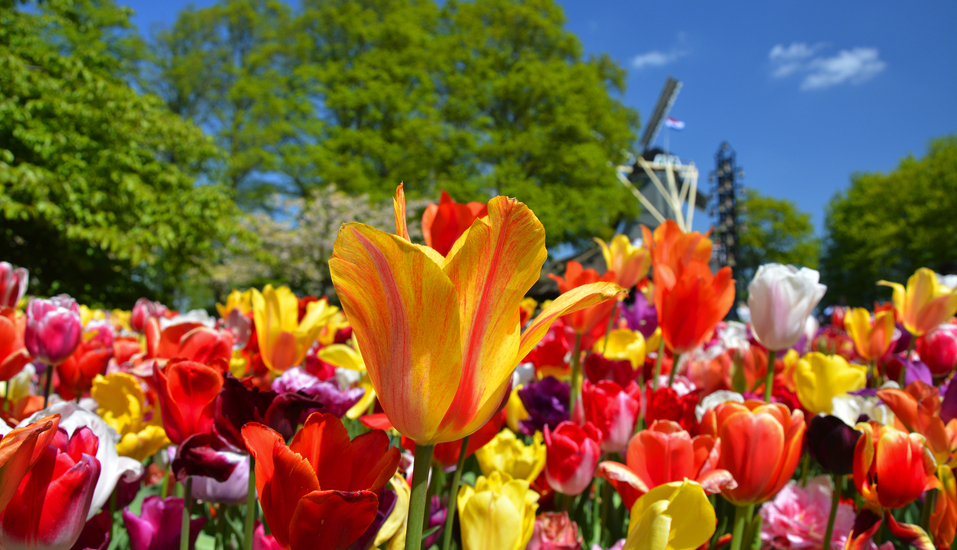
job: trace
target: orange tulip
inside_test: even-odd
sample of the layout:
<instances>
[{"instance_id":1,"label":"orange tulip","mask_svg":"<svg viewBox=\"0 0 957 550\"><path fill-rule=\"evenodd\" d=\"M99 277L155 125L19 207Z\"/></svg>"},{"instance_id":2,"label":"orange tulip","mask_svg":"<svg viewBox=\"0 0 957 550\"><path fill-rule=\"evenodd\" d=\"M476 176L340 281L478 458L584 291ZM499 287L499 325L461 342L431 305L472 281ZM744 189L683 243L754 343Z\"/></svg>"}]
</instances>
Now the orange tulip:
<instances>
[{"instance_id":1,"label":"orange tulip","mask_svg":"<svg viewBox=\"0 0 957 550\"><path fill-rule=\"evenodd\" d=\"M737 506L763 503L779 492L791 478L800 460L806 426L803 413L799 410L790 412L786 406L755 401L748 401L744 403L725 403L706 412L702 422L702 432L721 439L721 452L716 467L728 471L737 483L736 489L727 488L721 493L725 498Z\"/></svg>"},{"instance_id":2,"label":"orange tulip","mask_svg":"<svg viewBox=\"0 0 957 550\"><path fill-rule=\"evenodd\" d=\"M931 451L926 447L924 437L918 434L908 434L892 427L884 426L875 421L857 424L857 429L863 432L856 445L853 468L854 483L865 501L873 506L885 508L900 508L916 500L924 491L939 487L940 483L934 475L937 465Z\"/></svg>"},{"instance_id":3,"label":"orange tulip","mask_svg":"<svg viewBox=\"0 0 957 550\"><path fill-rule=\"evenodd\" d=\"M734 281L731 277L731 270L728 266L720 269L716 276L712 274L707 264L695 261L686 265L683 269L680 278L675 278L667 266L655 266L655 294L661 293L661 302L656 304L662 337L670 350L675 354L686 353L701 344L709 338L718 322L727 314L733 303L735 295Z\"/></svg>"},{"instance_id":4,"label":"orange tulip","mask_svg":"<svg viewBox=\"0 0 957 550\"><path fill-rule=\"evenodd\" d=\"M224 383L222 370L195 362L179 359L170 361L164 368L154 367L153 382L161 408L163 425L168 438L175 444L179 445L192 435L211 432L213 428L215 400Z\"/></svg>"},{"instance_id":5,"label":"orange tulip","mask_svg":"<svg viewBox=\"0 0 957 550\"><path fill-rule=\"evenodd\" d=\"M601 247L607 270L615 273L617 283L624 288L629 289L635 286L647 276L651 265L651 252L643 246L634 246L626 235L618 234L607 244L600 239L594 239Z\"/></svg>"},{"instance_id":6,"label":"orange tulip","mask_svg":"<svg viewBox=\"0 0 957 550\"><path fill-rule=\"evenodd\" d=\"M486 216L488 212L486 205L478 202L471 202L466 204L454 202L446 191L442 190L438 206L430 202L423 213L421 222L423 235L426 245L434 249L443 256L448 255L457 239L470 228L475 219Z\"/></svg>"},{"instance_id":7,"label":"orange tulip","mask_svg":"<svg viewBox=\"0 0 957 550\"><path fill-rule=\"evenodd\" d=\"M607 301L591 307L581 309L565 316L562 319L564 323L572 328L579 334L589 333L598 327L604 328L616 305L615 301ZM578 261L569 261L566 266L565 278L552 274L547 275L557 283L560 292L564 294L581 286L598 282L614 282L616 278L616 273L610 270L600 277L595 269L584 269Z\"/></svg>"},{"instance_id":8,"label":"orange tulip","mask_svg":"<svg viewBox=\"0 0 957 550\"><path fill-rule=\"evenodd\" d=\"M949 463L955 447L957 447L957 419L952 419L946 424L940 416L941 404L938 388L918 380L911 383L904 390L889 388L878 391L877 395L895 415L897 428L906 432L918 433L926 438L926 445L939 464Z\"/></svg>"},{"instance_id":9,"label":"orange tulip","mask_svg":"<svg viewBox=\"0 0 957 550\"><path fill-rule=\"evenodd\" d=\"M539 280L541 267L546 257L544 228L529 208L516 200L497 196L488 203L489 216L477 219L444 258L433 249L408 242L404 198L400 184L395 201L398 235L392 235L363 224L349 223L342 226L329 263L333 284L349 321L380 404L395 428L421 446L461 439L482 427L503 403L514 368L542 338L553 321L563 315L616 298L621 289L613 283L586 285L575 289L552 302L521 332L519 306L526 292Z\"/></svg>"},{"instance_id":10,"label":"orange tulip","mask_svg":"<svg viewBox=\"0 0 957 550\"><path fill-rule=\"evenodd\" d=\"M252 303L257 339L262 360L269 369L275 373L281 373L294 366L300 365L325 324L338 312L338 308L329 305L326 299L307 302L305 314L300 321L299 315L300 307L299 300L288 287L273 288L272 285L266 285L261 294L257 289L252 289Z\"/></svg>"},{"instance_id":11,"label":"orange tulip","mask_svg":"<svg viewBox=\"0 0 957 550\"><path fill-rule=\"evenodd\" d=\"M930 519L930 531L936 547L941 548L949 548L957 535L957 481L951 467L938 467L937 474L942 486L938 494L935 508Z\"/></svg>"},{"instance_id":12,"label":"orange tulip","mask_svg":"<svg viewBox=\"0 0 957 550\"><path fill-rule=\"evenodd\" d=\"M21 371L26 364L30 362L31 358L24 344L24 333L26 321L26 317L22 315L18 317L15 310L11 308L0 308L0 381L7 381Z\"/></svg>"},{"instance_id":13,"label":"orange tulip","mask_svg":"<svg viewBox=\"0 0 957 550\"><path fill-rule=\"evenodd\" d=\"M6 508L17 491L22 480L46 451L48 446L58 432L60 414L54 414L43 418L24 427L15 429L3 436L0 440L0 511Z\"/></svg>"},{"instance_id":14,"label":"orange tulip","mask_svg":"<svg viewBox=\"0 0 957 550\"><path fill-rule=\"evenodd\" d=\"M895 325L893 312L885 310L875 314L874 319L865 308L854 308L845 314L844 322L847 333L852 338L858 355L867 361L873 361L883 356L889 347L893 336Z\"/></svg>"},{"instance_id":15,"label":"orange tulip","mask_svg":"<svg viewBox=\"0 0 957 550\"><path fill-rule=\"evenodd\" d=\"M655 487L674 481L692 480L702 485L707 493L719 493L725 488L733 488L735 484L730 472L716 468L720 453L720 441L708 435L700 435L693 438L675 422L665 420L654 422L650 428L643 430L633 437L627 448L626 465L611 461L601 462L598 466L597 475L609 481L619 493L627 509L631 509L636 500Z\"/></svg>"},{"instance_id":16,"label":"orange tulip","mask_svg":"<svg viewBox=\"0 0 957 550\"><path fill-rule=\"evenodd\" d=\"M906 329L916 337L922 336L955 315L957 311L957 293L940 283L934 271L927 268L920 268L908 280L906 288L901 284L881 280L877 284L893 288L892 301Z\"/></svg>"},{"instance_id":17,"label":"orange tulip","mask_svg":"<svg viewBox=\"0 0 957 550\"><path fill-rule=\"evenodd\" d=\"M710 261L712 250L712 241L704 234L697 232L684 233L674 220L666 220L652 232L645 226L641 226L644 244L651 252L653 267L658 268L667 267L674 278L680 278L685 267L692 262L701 262L706 264ZM658 288L659 276L655 273L655 302L656 306L661 303L660 296L662 289Z\"/></svg>"},{"instance_id":18,"label":"orange tulip","mask_svg":"<svg viewBox=\"0 0 957 550\"><path fill-rule=\"evenodd\" d=\"M400 454L398 448L391 447L388 436L382 430L374 430L358 436L350 442L347 430L337 418L330 414L312 413L288 446L280 434L261 424L254 422L247 423L242 430L243 438L248 449L255 459L255 482L265 518L277 543L285 549L342 550L364 533L375 518L378 505L377 494L392 477L398 465Z\"/></svg>"}]
</instances>

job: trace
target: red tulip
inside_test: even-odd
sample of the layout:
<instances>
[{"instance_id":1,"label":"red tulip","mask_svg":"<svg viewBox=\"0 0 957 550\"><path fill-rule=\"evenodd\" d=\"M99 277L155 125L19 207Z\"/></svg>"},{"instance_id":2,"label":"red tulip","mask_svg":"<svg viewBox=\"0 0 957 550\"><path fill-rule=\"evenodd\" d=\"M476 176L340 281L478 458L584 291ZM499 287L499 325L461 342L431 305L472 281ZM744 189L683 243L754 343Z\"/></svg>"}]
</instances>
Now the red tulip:
<instances>
[{"instance_id":1,"label":"red tulip","mask_svg":"<svg viewBox=\"0 0 957 550\"><path fill-rule=\"evenodd\" d=\"M662 294L666 288L660 286L659 276L657 269L662 269L676 279L680 279L685 269L689 264L694 262L706 264L710 261L712 249L712 242L707 235L699 232L683 232L675 221L667 220L651 232L646 226L641 226L644 244L651 252L653 265L656 269L654 276L654 301L660 321L661 313Z\"/></svg>"},{"instance_id":2,"label":"red tulip","mask_svg":"<svg viewBox=\"0 0 957 550\"><path fill-rule=\"evenodd\" d=\"M87 392L92 388L93 379L99 374L105 374L107 366L113 354L113 329L108 322L95 320L89 322L81 342L74 353L57 367L59 378L58 392L65 400L70 400Z\"/></svg>"},{"instance_id":3,"label":"red tulip","mask_svg":"<svg viewBox=\"0 0 957 550\"><path fill-rule=\"evenodd\" d=\"M640 410L641 398L641 388L634 382L629 383L624 389L615 382L604 380L593 385L586 379L582 389L582 401L584 412L584 419L595 425L601 433L601 450L606 453L622 451L631 439Z\"/></svg>"},{"instance_id":4,"label":"red tulip","mask_svg":"<svg viewBox=\"0 0 957 550\"><path fill-rule=\"evenodd\" d=\"M709 339L716 325L728 313L734 300L735 292L734 281L731 277L731 270L728 266L721 269L713 276L710 269L704 262L691 262L685 266L679 278L666 266L655 266L655 279L656 305L662 337L669 349L675 354L686 353Z\"/></svg>"},{"instance_id":5,"label":"red tulip","mask_svg":"<svg viewBox=\"0 0 957 550\"><path fill-rule=\"evenodd\" d=\"M758 401L748 401L744 404L729 402L707 411L702 421L702 430L705 434L720 438L721 450L717 468L729 471L737 484L736 488L726 488L721 494L734 505L740 506L765 502L778 493L791 478L801 457L805 427L804 415L800 410L790 411L786 406L779 404L768 404Z\"/></svg>"},{"instance_id":6,"label":"red tulip","mask_svg":"<svg viewBox=\"0 0 957 550\"><path fill-rule=\"evenodd\" d=\"M625 464L607 461L599 464L597 475L607 480L616 488L626 507L630 509L638 498L660 485L686 479L697 481L708 493L720 493L724 488L733 489L736 485L729 471L717 468L720 451L720 441L708 435L701 435L693 438L676 423L669 421L657 421L649 428L638 433L628 445Z\"/></svg>"},{"instance_id":7,"label":"red tulip","mask_svg":"<svg viewBox=\"0 0 957 550\"><path fill-rule=\"evenodd\" d=\"M422 221L422 227L423 235L426 245L434 249L444 256L448 254L456 240L471 226L475 219L488 215L487 210L487 205L477 202L472 202L465 204L454 202L447 192L442 190L438 206L430 203L423 212Z\"/></svg>"},{"instance_id":8,"label":"red tulip","mask_svg":"<svg viewBox=\"0 0 957 550\"><path fill-rule=\"evenodd\" d=\"M697 435L699 431L699 425L695 412L695 408L699 400L699 391L693 391L680 397L674 388L664 387L653 390L647 386L646 391L646 405L645 420L649 425L657 421L667 420L675 422L692 435Z\"/></svg>"},{"instance_id":9,"label":"red tulip","mask_svg":"<svg viewBox=\"0 0 957 550\"><path fill-rule=\"evenodd\" d=\"M17 316L15 310L8 308L0 308L0 381L6 381L18 374L31 359L24 343L24 334L26 322L26 316Z\"/></svg>"},{"instance_id":10,"label":"red tulip","mask_svg":"<svg viewBox=\"0 0 957 550\"><path fill-rule=\"evenodd\" d=\"M56 435L60 419L59 413L43 418L22 428L12 430L0 439L0 510L3 510L13 497L19 483L42 456L48 446Z\"/></svg>"},{"instance_id":11,"label":"red tulip","mask_svg":"<svg viewBox=\"0 0 957 550\"><path fill-rule=\"evenodd\" d=\"M67 359L80 343L82 328L78 305L75 300L67 295L63 294L49 299L32 299L27 307L24 340L26 347L33 358L49 365L58 365Z\"/></svg>"},{"instance_id":12,"label":"red tulip","mask_svg":"<svg viewBox=\"0 0 957 550\"><path fill-rule=\"evenodd\" d=\"M69 439L65 430L59 428L50 445L41 451L41 456L32 469L22 479L12 499L0 516L0 543L4 548L69 549L79 537L86 522L96 484L100 474L100 463L95 457L99 440L88 427L78 428Z\"/></svg>"},{"instance_id":13,"label":"red tulip","mask_svg":"<svg viewBox=\"0 0 957 550\"><path fill-rule=\"evenodd\" d=\"M154 367L153 381L161 408L163 425L167 436L171 442L178 445L194 434L211 432L213 428L215 399L224 384L222 370L199 363L183 360L172 360L164 368Z\"/></svg>"},{"instance_id":14,"label":"red tulip","mask_svg":"<svg viewBox=\"0 0 957 550\"><path fill-rule=\"evenodd\" d=\"M3 261L0 264L0 308L15 308L20 299L25 295L27 289L29 278L28 271L24 268L14 268L9 262Z\"/></svg>"},{"instance_id":15,"label":"red tulip","mask_svg":"<svg viewBox=\"0 0 957 550\"><path fill-rule=\"evenodd\" d=\"M139 333L143 333L146 329L147 323L151 318L164 317L169 311L165 306L158 302L151 301L146 298L139 298L134 305L131 312L130 325L133 330Z\"/></svg>"},{"instance_id":16,"label":"red tulip","mask_svg":"<svg viewBox=\"0 0 957 550\"><path fill-rule=\"evenodd\" d=\"M857 426L865 435L859 438L855 450L853 470L854 483L858 491L869 504L886 508L900 508L916 500L923 492L939 486L939 482L934 475L937 465L931 452L926 446L922 435L910 434L871 421Z\"/></svg>"},{"instance_id":17,"label":"red tulip","mask_svg":"<svg viewBox=\"0 0 957 550\"><path fill-rule=\"evenodd\" d=\"M595 426L587 421L583 428L567 420L559 424L553 432L545 425L544 437L546 448L546 463L544 471L547 481L552 488L566 495L577 495L584 491L592 479L601 453L600 446L601 434Z\"/></svg>"},{"instance_id":18,"label":"red tulip","mask_svg":"<svg viewBox=\"0 0 957 550\"><path fill-rule=\"evenodd\" d=\"M394 474L400 457L398 448L390 448L388 436L382 431L374 430L358 436L351 442L343 424L332 415L313 413L287 447L281 435L259 423L249 423L242 430L246 446L255 459L255 475L257 490L266 520L276 541L285 549L341 550L345 548L363 534L375 518L378 506L377 494Z\"/></svg>"},{"instance_id":19,"label":"red tulip","mask_svg":"<svg viewBox=\"0 0 957 550\"><path fill-rule=\"evenodd\" d=\"M600 329L602 334L610 316L618 302L614 300L609 300L594 306L588 307L562 317L563 322L579 334L589 333L596 329ZM600 282L614 282L616 278L614 271L608 271L600 277L595 269L585 270L579 262L568 261L564 278L551 274L547 275L557 283L560 292L564 294L575 288L591 283ZM582 344L582 348L589 347Z\"/></svg>"},{"instance_id":20,"label":"red tulip","mask_svg":"<svg viewBox=\"0 0 957 550\"><path fill-rule=\"evenodd\" d=\"M935 378L945 377L952 371L957 363L957 326L944 323L932 331L919 338L916 343L916 348L922 362L926 364Z\"/></svg>"}]
</instances>

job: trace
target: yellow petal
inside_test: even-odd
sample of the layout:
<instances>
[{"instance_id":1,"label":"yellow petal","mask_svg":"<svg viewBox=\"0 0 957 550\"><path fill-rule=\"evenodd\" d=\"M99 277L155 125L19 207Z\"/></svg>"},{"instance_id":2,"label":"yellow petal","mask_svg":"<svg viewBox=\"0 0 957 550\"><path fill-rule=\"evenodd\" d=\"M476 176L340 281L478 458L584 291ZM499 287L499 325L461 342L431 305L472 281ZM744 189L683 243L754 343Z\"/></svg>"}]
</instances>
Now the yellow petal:
<instances>
[{"instance_id":1,"label":"yellow petal","mask_svg":"<svg viewBox=\"0 0 957 550\"><path fill-rule=\"evenodd\" d=\"M383 523L376 536L373 547L378 547L391 539L401 531L402 535L402 543L404 544L406 524L410 497L410 489L402 474L396 474L390 481L391 488L396 494L397 498L393 510Z\"/></svg>"},{"instance_id":2,"label":"yellow petal","mask_svg":"<svg viewBox=\"0 0 957 550\"><path fill-rule=\"evenodd\" d=\"M459 386L462 369L458 299L452 283L436 263L417 247L402 239L362 224L349 223L341 228L329 266L335 289L353 329L353 333L379 400L396 430L420 444L431 444Z\"/></svg>"},{"instance_id":3,"label":"yellow petal","mask_svg":"<svg viewBox=\"0 0 957 550\"><path fill-rule=\"evenodd\" d=\"M539 342L545 335L553 322L561 316L613 299L624 290L618 284L607 282L600 282L579 286L563 294L543 308L539 315L529 325L521 337L521 345L518 351L519 360L527 355Z\"/></svg>"},{"instance_id":4,"label":"yellow petal","mask_svg":"<svg viewBox=\"0 0 957 550\"><path fill-rule=\"evenodd\" d=\"M811 352L803 357L796 366L795 379L799 401L808 410L815 414L823 413L830 414L832 410L832 397L843 395L851 391L862 389L866 383L866 368L860 365L851 365L842 357L838 355L827 356L818 352Z\"/></svg>"},{"instance_id":5,"label":"yellow petal","mask_svg":"<svg viewBox=\"0 0 957 550\"><path fill-rule=\"evenodd\" d=\"M628 536L624 548L628 550L644 549L665 550L694 550L710 539L716 529L716 514L700 484L686 480L661 485L651 490L636 501L632 508Z\"/></svg>"},{"instance_id":6,"label":"yellow petal","mask_svg":"<svg viewBox=\"0 0 957 550\"><path fill-rule=\"evenodd\" d=\"M336 367L344 368L356 371L365 371L365 366L359 353L351 347L344 344L332 344L318 350L317 355L319 359Z\"/></svg>"}]
</instances>

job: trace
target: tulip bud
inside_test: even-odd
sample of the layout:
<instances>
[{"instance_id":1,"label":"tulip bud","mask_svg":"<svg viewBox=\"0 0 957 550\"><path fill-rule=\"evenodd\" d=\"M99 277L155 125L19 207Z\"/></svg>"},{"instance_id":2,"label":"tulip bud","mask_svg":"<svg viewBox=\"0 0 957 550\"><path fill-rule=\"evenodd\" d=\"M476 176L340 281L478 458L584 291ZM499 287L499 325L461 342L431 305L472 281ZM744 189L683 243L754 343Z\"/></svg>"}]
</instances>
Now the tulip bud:
<instances>
[{"instance_id":1,"label":"tulip bud","mask_svg":"<svg viewBox=\"0 0 957 550\"><path fill-rule=\"evenodd\" d=\"M153 317L162 317L169 311L166 307L160 303L151 301L146 298L139 298L133 307L130 319L131 328L138 333L144 333L148 320Z\"/></svg>"},{"instance_id":2,"label":"tulip bud","mask_svg":"<svg viewBox=\"0 0 957 550\"><path fill-rule=\"evenodd\" d=\"M24 334L24 343L33 358L50 365L58 365L67 359L75 350L81 341L82 327L78 306L75 300L67 295L63 294L49 299L32 299L27 308L27 321Z\"/></svg>"},{"instance_id":3,"label":"tulip bud","mask_svg":"<svg viewBox=\"0 0 957 550\"><path fill-rule=\"evenodd\" d=\"M921 361L929 367L934 378L946 377L954 368L957 363L957 326L944 324L918 339L916 345Z\"/></svg>"},{"instance_id":4,"label":"tulip bud","mask_svg":"<svg viewBox=\"0 0 957 550\"><path fill-rule=\"evenodd\" d=\"M606 452L620 452L626 447L634 432L634 428L640 408L641 388L633 381L624 389L613 381L601 381L594 385L586 380L582 390L582 397L585 419L593 423L601 431L601 451Z\"/></svg>"},{"instance_id":5,"label":"tulip bud","mask_svg":"<svg viewBox=\"0 0 957 550\"><path fill-rule=\"evenodd\" d=\"M935 487L936 479L933 475L937 467L936 461L925 443L924 436L917 434L910 434L872 422L857 425L865 433L856 443L853 468L854 482L858 491L870 505L888 508L900 508L913 502L925 491Z\"/></svg>"},{"instance_id":6,"label":"tulip bud","mask_svg":"<svg viewBox=\"0 0 957 550\"><path fill-rule=\"evenodd\" d=\"M844 476L853 473L854 450L858 440L862 434L836 416L813 416L807 430L807 449L810 454L824 469L833 474Z\"/></svg>"},{"instance_id":7,"label":"tulip bud","mask_svg":"<svg viewBox=\"0 0 957 550\"><path fill-rule=\"evenodd\" d=\"M748 287L749 297L748 303L752 318L751 327L756 339L769 350L776 351L784 350L794 345L803 335L807 318L823 297L827 287L819 283L820 272L809 269L772 263L761 266Z\"/></svg>"},{"instance_id":8,"label":"tulip bud","mask_svg":"<svg viewBox=\"0 0 957 550\"><path fill-rule=\"evenodd\" d=\"M592 479L601 453L600 448L601 434L592 423L586 422L582 428L568 420L559 424L553 432L546 425L545 429L546 457L545 473L547 481L552 488L566 495L577 495L584 491Z\"/></svg>"},{"instance_id":9,"label":"tulip bud","mask_svg":"<svg viewBox=\"0 0 957 550\"><path fill-rule=\"evenodd\" d=\"M29 277L28 271L24 268L15 268L9 263L4 261L0 263L0 308L5 307L9 307L13 308L25 294L27 289Z\"/></svg>"}]
</instances>

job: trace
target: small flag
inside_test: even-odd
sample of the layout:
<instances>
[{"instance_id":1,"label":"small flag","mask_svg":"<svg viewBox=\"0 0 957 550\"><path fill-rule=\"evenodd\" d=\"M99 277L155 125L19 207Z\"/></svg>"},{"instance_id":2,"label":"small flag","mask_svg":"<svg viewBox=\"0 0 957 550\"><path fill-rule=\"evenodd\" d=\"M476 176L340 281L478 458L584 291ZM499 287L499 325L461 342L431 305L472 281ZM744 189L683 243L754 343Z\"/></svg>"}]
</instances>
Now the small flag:
<instances>
[{"instance_id":1,"label":"small flag","mask_svg":"<svg viewBox=\"0 0 957 550\"><path fill-rule=\"evenodd\" d=\"M672 129L679 130L683 130L685 126L684 122L671 117L667 117L665 122L668 127Z\"/></svg>"}]
</instances>

